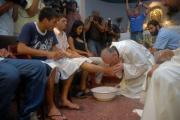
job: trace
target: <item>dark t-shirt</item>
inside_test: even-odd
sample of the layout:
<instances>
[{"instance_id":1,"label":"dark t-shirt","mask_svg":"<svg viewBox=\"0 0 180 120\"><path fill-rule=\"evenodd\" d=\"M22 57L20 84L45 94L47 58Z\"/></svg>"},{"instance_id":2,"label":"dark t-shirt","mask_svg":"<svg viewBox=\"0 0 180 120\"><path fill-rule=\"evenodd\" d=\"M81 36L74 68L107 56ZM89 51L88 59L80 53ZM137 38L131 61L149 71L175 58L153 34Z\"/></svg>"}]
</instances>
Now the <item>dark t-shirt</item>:
<instances>
[{"instance_id":1,"label":"dark t-shirt","mask_svg":"<svg viewBox=\"0 0 180 120\"><path fill-rule=\"evenodd\" d=\"M103 43L102 42L103 37L101 36L103 36L103 32L102 32L97 28L97 24L96 26L92 21L90 28L86 33L87 40L90 40L88 39L95 41ZM99 18L97 18L96 22L97 20L99 24L102 24L103 20L100 16Z\"/></svg>"},{"instance_id":2,"label":"dark t-shirt","mask_svg":"<svg viewBox=\"0 0 180 120\"><path fill-rule=\"evenodd\" d=\"M74 39L74 44L75 48L79 50L86 51L85 41L81 39Z\"/></svg>"},{"instance_id":3,"label":"dark t-shirt","mask_svg":"<svg viewBox=\"0 0 180 120\"><path fill-rule=\"evenodd\" d=\"M52 49L53 45L57 44L58 42L55 35L53 31L47 31L43 33L40 31L36 23L34 22L30 23L28 23L24 25L20 34L18 38L18 41L24 43L28 46L35 49L44 50L50 51ZM45 59L43 58L39 58L38 56L38 59Z\"/></svg>"}]
</instances>

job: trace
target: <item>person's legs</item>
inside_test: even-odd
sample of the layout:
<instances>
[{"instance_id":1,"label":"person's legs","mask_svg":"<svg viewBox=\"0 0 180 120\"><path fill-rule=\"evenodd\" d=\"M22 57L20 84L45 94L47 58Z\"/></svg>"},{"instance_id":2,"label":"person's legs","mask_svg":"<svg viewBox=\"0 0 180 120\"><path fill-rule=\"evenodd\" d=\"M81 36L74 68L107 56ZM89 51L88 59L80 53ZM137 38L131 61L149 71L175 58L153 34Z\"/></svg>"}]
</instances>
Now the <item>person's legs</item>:
<instances>
[{"instance_id":1,"label":"person's legs","mask_svg":"<svg viewBox=\"0 0 180 120\"><path fill-rule=\"evenodd\" d=\"M46 92L46 97L48 105L48 117L52 119L59 120L66 118L66 117L62 115L57 107L56 107L54 99L54 87L56 75L57 70L56 68L52 69L51 69L49 65L46 64L46 67L48 71L47 70L48 74L48 77L49 75L48 80Z\"/></svg>"},{"instance_id":2,"label":"person's legs","mask_svg":"<svg viewBox=\"0 0 180 120\"><path fill-rule=\"evenodd\" d=\"M6 119L5 116L6 118L5 114L6 115L8 116L7 112L11 102L13 95L14 97L15 91L18 85L20 80L18 71L17 70L15 67L6 63L0 62L0 69L1 67L0 72L0 97L1 95L0 104L0 118L4 120Z\"/></svg>"},{"instance_id":3,"label":"person's legs","mask_svg":"<svg viewBox=\"0 0 180 120\"><path fill-rule=\"evenodd\" d=\"M131 40L137 41L136 40L136 33L132 33L131 31L130 36Z\"/></svg>"},{"instance_id":4,"label":"person's legs","mask_svg":"<svg viewBox=\"0 0 180 120\"><path fill-rule=\"evenodd\" d=\"M103 43L99 42L95 42L97 51L97 56L99 57L103 48Z\"/></svg>"},{"instance_id":5,"label":"person's legs","mask_svg":"<svg viewBox=\"0 0 180 120\"><path fill-rule=\"evenodd\" d=\"M72 81L74 77L74 74L72 75L67 79L69 80L64 80L63 83L63 87L61 97L62 102L62 106L69 107L67 108L74 109L79 109L79 105L76 104L71 102L72 101L68 100L68 96L69 90L71 86Z\"/></svg>"},{"instance_id":6,"label":"person's legs","mask_svg":"<svg viewBox=\"0 0 180 120\"><path fill-rule=\"evenodd\" d=\"M136 35L136 39L138 43L143 44L143 33L142 32L138 32Z\"/></svg>"},{"instance_id":7,"label":"person's legs","mask_svg":"<svg viewBox=\"0 0 180 120\"><path fill-rule=\"evenodd\" d=\"M91 52L92 52L94 56L98 56L98 53L96 44L94 40L88 40L88 48L90 51Z\"/></svg>"},{"instance_id":8,"label":"person's legs","mask_svg":"<svg viewBox=\"0 0 180 120\"><path fill-rule=\"evenodd\" d=\"M81 76L80 86L80 90L85 91L87 89L86 84L87 79L88 75L88 72L84 70L83 69Z\"/></svg>"},{"instance_id":9,"label":"person's legs","mask_svg":"<svg viewBox=\"0 0 180 120\"><path fill-rule=\"evenodd\" d=\"M44 97L44 93L46 84L46 69L45 64L44 64L39 61L34 60L10 59L6 59L5 62L6 63L10 64L15 67L16 67L21 77L23 77L23 80L25 84L25 99L22 106L21 110L20 117L21 120L26 120L31 118L29 118L30 113L34 111L38 108L42 101Z\"/></svg>"},{"instance_id":10,"label":"person's legs","mask_svg":"<svg viewBox=\"0 0 180 120\"><path fill-rule=\"evenodd\" d=\"M80 67L80 68L89 72L94 72L92 73L101 72L105 72L105 68L103 66L92 64L93 63L84 62Z\"/></svg>"}]
</instances>

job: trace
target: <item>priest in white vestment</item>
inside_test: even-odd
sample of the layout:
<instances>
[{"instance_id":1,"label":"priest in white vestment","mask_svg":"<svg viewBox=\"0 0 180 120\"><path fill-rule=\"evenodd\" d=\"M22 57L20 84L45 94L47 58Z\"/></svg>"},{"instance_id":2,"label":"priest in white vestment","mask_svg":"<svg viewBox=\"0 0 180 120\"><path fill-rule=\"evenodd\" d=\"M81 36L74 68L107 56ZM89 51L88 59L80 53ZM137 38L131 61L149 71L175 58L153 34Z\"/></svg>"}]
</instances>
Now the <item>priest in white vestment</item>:
<instances>
[{"instance_id":1,"label":"priest in white vestment","mask_svg":"<svg viewBox=\"0 0 180 120\"><path fill-rule=\"evenodd\" d=\"M118 72L117 77L123 77L121 83L120 81L120 86L119 93L123 95L130 98L140 98L140 94L141 95L144 88L143 88L146 82L147 75L148 69L149 71L154 63L154 58L152 54L142 45L132 40L122 40L124 41L115 42L114 41L110 47L111 48L107 48L102 51L101 56L103 60L106 64L111 64L109 65L118 64L116 63L122 64L122 73Z\"/></svg>"},{"instance_id":2,"label":"priest in white vestment","mask_svg":"<svg viewBox=\"0 0 180 120\"><path fill-rule=\"evenodd\" d=\"M174 51L174 55L171 60L165 62L158 67L154 72L152 76L150 85L148 90L146 99L144 109L143 115L141 120L180 120L180 48Z\"/></svg>"}]
</instances>

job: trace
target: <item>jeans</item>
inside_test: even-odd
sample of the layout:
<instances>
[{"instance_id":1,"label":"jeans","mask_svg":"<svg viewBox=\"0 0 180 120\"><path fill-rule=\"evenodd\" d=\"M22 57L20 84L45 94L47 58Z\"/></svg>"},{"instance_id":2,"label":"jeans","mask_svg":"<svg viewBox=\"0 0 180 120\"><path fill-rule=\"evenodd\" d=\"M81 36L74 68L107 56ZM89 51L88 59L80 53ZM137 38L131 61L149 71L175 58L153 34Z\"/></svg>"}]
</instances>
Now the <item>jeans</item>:
<instances>
[{"instance_id":1,"label":"jeans","mask_svg":"<svg viewBox=\"0 0 180 120\"><path fill-rule=\"evenodd\" d=\"M90 51L91 52L96 56L100 56L101 52L102 48L103 50L103 45L99 42L89 39L88 42L88 48Z\"/></svg>"},{"instance_id":2,"label":"jeans","mask_svg":"<svg viewBox=\"0 0 180 120\"><path fill-rule=\"evenodd\" d=\"M29 120L30 118L30 113L34 111L38 108L42 101L44 97L45 90L47 79L47 74L46 65L36 60L32 60L14 59L5 59L1 61L0 62L0 97L1 95L0 102L0 119L6 120L3 118L4 116L7 112L12 99L13 96L14 98L15 91L19 83L22 81L25 83L25 87L24 94L25 95L24 100L20 113L19 119L22 120ZM20 78L24 77L23 78L23 79Z\"/></svg>"}]
</instances>

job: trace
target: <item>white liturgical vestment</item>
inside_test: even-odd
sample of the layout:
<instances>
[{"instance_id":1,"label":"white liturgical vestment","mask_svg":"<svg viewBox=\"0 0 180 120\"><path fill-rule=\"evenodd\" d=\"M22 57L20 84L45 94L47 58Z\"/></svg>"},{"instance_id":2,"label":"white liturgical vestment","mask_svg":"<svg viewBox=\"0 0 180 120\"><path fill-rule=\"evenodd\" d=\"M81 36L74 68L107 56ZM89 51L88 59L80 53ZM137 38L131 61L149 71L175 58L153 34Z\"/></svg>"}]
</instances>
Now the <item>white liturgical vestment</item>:
<instances>
[{"instance_id":1,"label":"white liturgical vestment","mask_svg":"<svg viewBox=\"0 0 180 120\"><path fill-rule=\"evenodd\" d=\"M146 81L148 69L149 71L154 63L154 58L150 52L142 45L132 40L122 40L124 41L117 42L113 42L111 46L115 46L117 49L119 53L119 54L123 59L124 72L122 82L121 80L120 85L119 94L121 94L127 97L132 98L140 98L140 95L143 90L143 87Z\"/></svg>"},{"instance_id":2,"label":"white liturgical vestment","mask_svg":"<svg viewBox=\"0 0 180 120\"><path fill-rule=\"evenodd\" d=\"M180 120L180 48L174 51L175 54L170 61L168 61L160 65L154 72L152 76L151 82L148 90L144 108L143 116L142 116L141 120Z\"/></svg>"}]
</instances>

